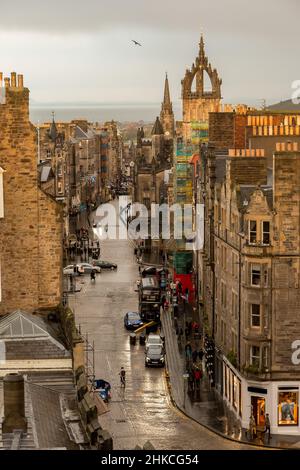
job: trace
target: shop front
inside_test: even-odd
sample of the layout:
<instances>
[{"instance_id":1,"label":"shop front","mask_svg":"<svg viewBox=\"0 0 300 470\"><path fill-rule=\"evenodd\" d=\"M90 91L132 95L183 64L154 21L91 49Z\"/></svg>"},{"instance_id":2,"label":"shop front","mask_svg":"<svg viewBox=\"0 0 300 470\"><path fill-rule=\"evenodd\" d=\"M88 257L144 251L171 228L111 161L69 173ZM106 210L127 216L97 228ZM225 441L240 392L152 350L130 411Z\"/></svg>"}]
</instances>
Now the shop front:
<instances>
[{"instance_id":1,"label":"shop front","mask_svg":"<svg viewBox=\"0 0 300 470\"><path fill-rule=\"evenodd\" d=\"M217 383L219 386L218 392L222 391L222 395L230 409L232 409L240 420L243 428L248 430L250 417L252 414L257 427L264 427L266 414L268 413L271 425L271 433L281 435L296 435L300 434L299 410L299 398L300 382L253 381L242 376L224 356L223 358L222 379L219 372Z\"/></svg>"}]
</instances>

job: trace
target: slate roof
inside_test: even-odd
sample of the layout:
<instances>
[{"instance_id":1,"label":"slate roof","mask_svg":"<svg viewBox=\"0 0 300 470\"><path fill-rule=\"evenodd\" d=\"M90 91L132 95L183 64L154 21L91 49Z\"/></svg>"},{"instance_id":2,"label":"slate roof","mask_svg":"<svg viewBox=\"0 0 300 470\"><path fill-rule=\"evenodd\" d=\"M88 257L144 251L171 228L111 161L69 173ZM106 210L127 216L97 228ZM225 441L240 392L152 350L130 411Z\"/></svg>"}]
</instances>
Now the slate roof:
<instances>
[{"instance_id":1,"label":"slate roof","mask_svg":"<svg viewBox=\"0 0 300 470\"><path fill-rule=\"evenodd\" d=\"M18 449L50 449L57 448L69 450L78 450L86 447L87 439L81 423L77 406L75 392L72 375L60 374L29 374L25 383L25 413L28 425L27 434L23 434L18 445ZM12 444L14 434L2 434L1 423L0 419L0 448L10 449ZM3 414L3 384L0 380L0 418Z\"/></svg>"},{"instance_id":2,"label":"slate roof","mask_svg":"<svg viewBox=\"0 0 300 470\"><path fill-rule=\"evenodd\" d=\"M66 359L71 360L71 353L66 347L64 343L64 338L58 324L55 329L42 318L35 315L28 314L19 310L0 318L0 348L5 359L4 364L0 365L2 372L6 369L6 361L22 361L22 370L25 366L24 361L30 361L57 360ZM63 367L67 367L64 363Z\"/></svg>"},{"instance_id":3,"label":"slate roof","mask_svg":"<svg viewBox=\"0 0 300 470\"><path fill-rule=\"evenodd\" d=\"M226 172L226 156L222 156L224 157L217 157L215 161L215 162L216 182L219 183L223 182L225 180Z\"/></svg>"},{"instance_id":4,"label":"slate roof","mask_svg":"<svg viewBox=\"0 0 300 470\"><path fill-rule=\"evenodd\" d=\"M266 109L266 111L285 112L299 113L300 111L300 104L294 104L291 99L283 101L282 101L269 106Z\"/></svg>"},{"instance_id":5,"label":"slate roof","mask_svg":"<svg viewBox=\"0 0 300 470\"><path fill-rule=\"evenodd\" d=\"M40 176L40 182L43 183L47 182L48 180L49 179L54 177L54 174L52 170L51 165L44 165L41 167Z\"/></svg>"},{"instance_id":6,"label":"slate roof","mask_svg":"<svg viewBox=\"0 0 300 470\"><path fill-rule=\"evenodd\" d=\"M252 193L259 187L252 185L240 185L239 187L240 189L238 193L238 204L240 209L246 208L245 207L249 204L245 204L246 202L249 203ZM266 197L270 210L274 209L273 208L273 188L270 186L261 186L260 188L263 192Z\"/></svg>"}]
</instances>

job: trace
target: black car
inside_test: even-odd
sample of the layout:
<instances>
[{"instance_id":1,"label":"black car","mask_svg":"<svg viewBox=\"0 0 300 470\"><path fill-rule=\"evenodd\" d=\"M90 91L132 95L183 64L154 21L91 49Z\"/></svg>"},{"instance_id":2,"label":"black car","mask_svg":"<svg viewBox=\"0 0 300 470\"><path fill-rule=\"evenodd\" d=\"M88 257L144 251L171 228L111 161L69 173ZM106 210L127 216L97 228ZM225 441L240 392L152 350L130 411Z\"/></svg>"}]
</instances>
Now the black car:
<instances>
[{"instance_id":1,"label":"black car","mask_svg":"<svg viewBox=\"0 0 300 470\"><path fill-rule=\"evenodd\" d=\"M99 267L104 270L106 269L115 270L118 268L117 264L111 262L100 260L98 260L93 262L94 265Z\"/></svg>"},{"instance_id":2,"label":"black car","mask_svg":"<svg viewBox=\"0 0 300 470\"><path fill-rule=\"evenodd\" d=\"M141 273L142 277L155 276L157 273L157 271L156 267L150 266L145 268L144 268Z\"/></svg>"},{"instance_id":3,"label":"black car","mask_svg":"<svg viewBox=\"0 0 300 470\"><path fill-rule=\"evenodd\" d=\"M138 328L143 325L143 323L139 314L140 313L134 312L127 312L124 317L124 324L125 328L129 330L133 330Z\"/></svg>"}]
</instances>

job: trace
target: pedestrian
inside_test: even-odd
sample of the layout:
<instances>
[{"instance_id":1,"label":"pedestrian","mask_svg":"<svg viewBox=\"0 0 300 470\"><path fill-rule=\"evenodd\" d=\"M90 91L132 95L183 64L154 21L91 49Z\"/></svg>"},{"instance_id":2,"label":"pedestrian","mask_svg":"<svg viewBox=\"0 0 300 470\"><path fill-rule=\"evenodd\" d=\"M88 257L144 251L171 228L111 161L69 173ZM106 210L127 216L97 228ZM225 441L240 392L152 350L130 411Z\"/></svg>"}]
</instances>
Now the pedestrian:
<instances>
[{"instance_id":1,"label":"pedestrian","mask_svg":"<svg viewBox=\"0 0 300 470\"><path fill-rule=\"evenodd\" d=\"M268 432L268 442L271 438L271 433L270 431L271 427L269 415L267 412L265 419L265 431L266 435Z\"/></svg>"},{"instance_id":2,"label":"pedestrian","mask_svg":"<svg viewBox=\"0 0 300 470\"><path fill-rule=\"evenodd\" d=\"M196 389L200 390L200 381L202 376L202 372L201 371L197 366L194 370L194 375L195 385Z\"/></svg>"},{"instance_id":3,"label":"pedestrian","mask_svg":"<svg viewBox=\"0 0 300 470\"><path fill-rule=\"evenodd\" d=\"M73 275L71 274L69 275L70 283L70 291L73 292L74 292L73 277Z\"/></svg>"},{"instance_id":4,"label":"pedestrian","mask_svg":"<svg viewBox=\"0 0 300 470\"><path fill-rule=\"evenodd\" d=\"M196 363L197 362L198 354L197 350L194 350L192 353L192 357L193 363Z\"/></svg>"},{"instance_id":5,"label":"pedestrian","mask_svg":"<svg viewBox=\"0 0 300 470\"><path fill-rule=\"evenodd\" d=\"M187 341L189 338L189 329L187 326L185 329L185 337Z\"/></svg>"},{"instance_id":6,"label":"pedestrian","mask_svg":"<svg viewBox=\"0 0 300 470\"><path fill-rule=\"evenodd\" d=\"M188 342L185 347L185 354L187 359L190 359L192 355L192 348L190 343Z\"/></svg>"},{"instance_id":7,"label":"pedestrian","mask_svg":"<svg viewBox=\"0 0 300 470\"><path fill-rule=\"evenodd\" d=\"M193 392L195 387L193 372L191 371L189 371L188 382L188 390L191 392Z\"/></svg>"},{"instance_id":8,"label":"pedestrian","mask_svg":"<svg viewBox=\"0 0 300 470\"><path fill-rule=\"evenodd\" d=\"M94 268L91 272L90 277L91 277L91 281L95 282L96 280L96 274Z\"/></svg>"},{"instance_id":9,"label":"pedestrian","mask_svg":"<svg viewBox=\"0 0 300 470\"><path fill-rule=\"evenodd\" d=\"M249 430L250 439L253 440L256 436L257 435L256 430L256 423L253 415L251 415L249 421Z\"/></svg>"},{"instance_id":10,"label":"pedestrian","mask_svg":"<svg viewBox=\"0 0 300 470\"><path fill-rule=\"evenodd\" d=\"M181 341L183 336L183 330L181 327L179 330L178 337L179 341Z\"/></svg>"}]
</instances>

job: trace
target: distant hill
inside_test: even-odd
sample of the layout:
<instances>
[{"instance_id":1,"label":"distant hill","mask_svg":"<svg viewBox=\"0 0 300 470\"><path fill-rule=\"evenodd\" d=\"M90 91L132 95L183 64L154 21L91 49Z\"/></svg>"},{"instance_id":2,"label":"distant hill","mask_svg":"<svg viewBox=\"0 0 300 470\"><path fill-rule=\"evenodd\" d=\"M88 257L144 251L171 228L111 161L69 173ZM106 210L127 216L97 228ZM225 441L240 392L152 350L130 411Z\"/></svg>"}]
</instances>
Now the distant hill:
<instances>
[{"instance_id":1,"label":"distant hill","mask_svg":"<svg viewBox=\"0 0 300 470\"><path fill-rule=\"evenodd\" d=\"M269 111L274 111L285 112L283 111L292 112L300 112L300 104L295 104L291 101L293 100L285 100L267 107L266 109Z\"/></svg>"}]
</instances>

